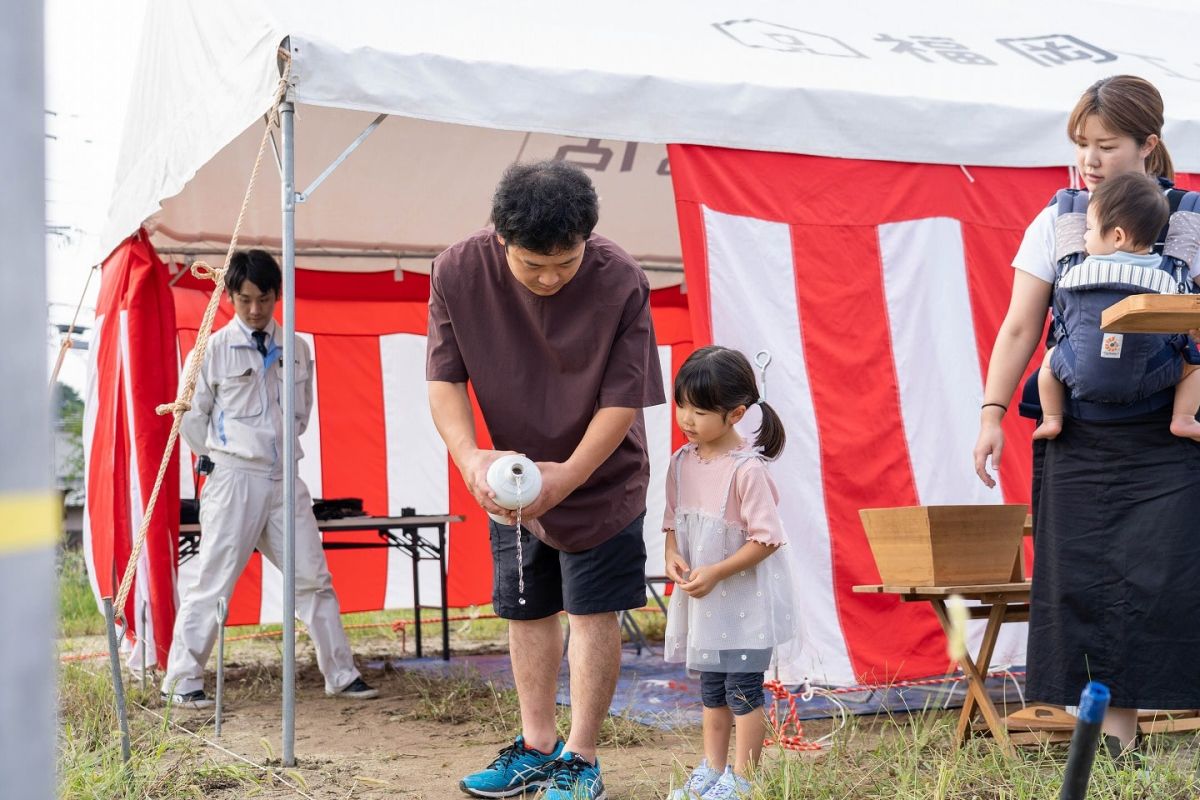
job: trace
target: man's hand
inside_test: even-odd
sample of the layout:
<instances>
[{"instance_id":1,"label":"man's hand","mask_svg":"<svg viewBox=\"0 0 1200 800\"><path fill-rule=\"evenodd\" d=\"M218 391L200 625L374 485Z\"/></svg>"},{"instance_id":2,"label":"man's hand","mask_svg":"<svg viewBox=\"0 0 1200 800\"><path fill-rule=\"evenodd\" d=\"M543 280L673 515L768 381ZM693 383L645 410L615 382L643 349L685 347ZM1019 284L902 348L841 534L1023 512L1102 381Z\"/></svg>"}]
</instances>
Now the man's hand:
<instances>
[{"instance_id":1,"label":"man's hand","mask_svg":"<svg viewBox=\"0 0 1200 800\"><path fill-rule=\"evenodd\" d=\"M702 598L711 592L725 577L715 565L707 565L692 570L687 580L678 583L678 587L694 598Z\"/></svg>"},{"instance_id":2,"label":"man's hand","mask_svg":"<svg viewBox=\"0 0 1200 800\"><path fill-rule=\"evenodd\" d=\"M542 482L542 490L531 504L522 509L522 520L536 519L558 505L584 481L565 464L557 462L535 462L541 474Z\"/></svg>"},{"instance_id":3,"label":"man's hand","mask_svg":"<svg viewBox=\"0 0 1200 800\"><path fill-rule=\"evenodd\" d=\"M515 514L495 504L495 494L487 483L487 472L492 463L503 456L516 454L511 451L482 450L477 448L465 458L460 470L469 490L482 508L489 513L511 518L509 525L515 521Z\"/></svg>"}]
</instances>

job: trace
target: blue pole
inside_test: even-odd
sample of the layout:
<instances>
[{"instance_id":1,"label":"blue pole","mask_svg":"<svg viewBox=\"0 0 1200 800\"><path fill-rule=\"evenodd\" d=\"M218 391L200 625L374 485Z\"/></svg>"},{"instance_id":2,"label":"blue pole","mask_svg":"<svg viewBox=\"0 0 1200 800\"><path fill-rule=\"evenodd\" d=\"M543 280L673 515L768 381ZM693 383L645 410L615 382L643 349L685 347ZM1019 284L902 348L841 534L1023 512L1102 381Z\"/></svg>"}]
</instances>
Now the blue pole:
<instances>
[{"instance_id":1,"label":"blue pole","mask_svg":"<svg viewBox=\"0 0 1200 800\"><path fill-rule=\"evenodd\" d=\"M1102 723L1110 701L1110 690L1103 684L1094 681L1087 684L1082 692L1076 727L1072 738L1060 796L1060 800L1085 800L1101 731Z\"/></svg>"}]
</instances>

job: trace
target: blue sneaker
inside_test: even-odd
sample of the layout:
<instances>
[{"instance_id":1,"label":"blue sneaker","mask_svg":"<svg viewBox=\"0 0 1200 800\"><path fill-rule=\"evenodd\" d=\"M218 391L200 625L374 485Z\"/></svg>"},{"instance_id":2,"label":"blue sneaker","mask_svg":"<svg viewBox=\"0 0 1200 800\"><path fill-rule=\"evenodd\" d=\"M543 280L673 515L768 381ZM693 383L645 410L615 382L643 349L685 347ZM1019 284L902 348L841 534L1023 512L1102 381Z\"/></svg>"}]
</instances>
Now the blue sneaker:
<instances>
[{"instance_id":1,"label":"blue sneaker","mask_svg":"<svg viewBox=\"0 0 1200 800\"><path fill-rule=\"evenodd\" d=\"M547 785L552 768L556 765L564 744L561 740L557 741L553 750L548 754L526 747L523 736L518 735L512 744L500 750L497 756L487 768L464 777L460 782L460 788L469 795L485 798L505 798L540 789Z\"/></svg>"},{"instance_id":2,"label":"blue sneaker","mask_svg":"<svg viewBox=\"0 0 1200 800\"><path fill-rule=\"evenodd\" d=\"M670 793L668 800L701 800L701 796L720 780L722 773L710 767L705 759L695 768L683 786L675 789Z\"/></svg>"},{"instance_id":3,"label":"blue sneaker","mask_svg":"<svg viewBox=\"0 0 1200 800\"><path fill-rule=\"evenodd\" d=\"M599 760L592 764L578 754L563 750L552 766L552 770L546 782L545 800L606 800L607 795L601 778Z\"/></svg>"}]
</instances>

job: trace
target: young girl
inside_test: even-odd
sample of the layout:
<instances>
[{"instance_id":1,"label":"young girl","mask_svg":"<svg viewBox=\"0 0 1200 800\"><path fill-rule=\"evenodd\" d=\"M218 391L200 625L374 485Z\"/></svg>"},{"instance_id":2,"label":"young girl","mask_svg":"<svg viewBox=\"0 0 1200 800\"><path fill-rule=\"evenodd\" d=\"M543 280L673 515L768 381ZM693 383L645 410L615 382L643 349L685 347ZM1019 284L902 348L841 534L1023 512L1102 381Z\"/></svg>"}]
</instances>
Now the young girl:
<instances>
[{"instance_id":1,"label":"young girl","mask_svg":"<svg viewBox=\"0 0 1200 800\"><path fill-rule=\"evenodd\" d=\"M667 576L677 584L669 606L664 657L701 673L705 758L682 787L673 792L670 800L725 800L749 794L747 771L757 763L765 734L763 679L775 647L795 639L799 618L792 604L791 583L785 557L775 554L786 541L777 507L778 495L764 461L779 456L786 440L779 416L759 396L752 367L741 352L713 345L694 352L680 368L673 388L677 423L690 442L674 454L667 482L665 563ZM752 449L733 426L757 403L763 418ZM731 730L736 730L733 765L727 761Z\"/></svg>"}]
</instances>

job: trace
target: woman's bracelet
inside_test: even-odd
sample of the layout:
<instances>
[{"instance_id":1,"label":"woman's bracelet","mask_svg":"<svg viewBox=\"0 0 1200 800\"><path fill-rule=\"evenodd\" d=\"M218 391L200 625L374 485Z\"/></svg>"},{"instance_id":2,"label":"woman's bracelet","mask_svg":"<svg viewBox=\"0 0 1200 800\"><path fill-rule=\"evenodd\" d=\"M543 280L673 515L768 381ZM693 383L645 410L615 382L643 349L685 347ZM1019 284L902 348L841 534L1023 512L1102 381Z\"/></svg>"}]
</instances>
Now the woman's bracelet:
<instances>
[{"instance_id":1,"label":"woman's bracelet","mask_svg":"<svg viewBox=\"0 0 1200 800\"><path fill-rule=\"evenodd\" d=\"M1007 411L1007 407L1005 404L994 402L987 402L982 404L981 409L986 408L990 406L1000 407L1005 414Z\"/></svg>"}]
</instances>

